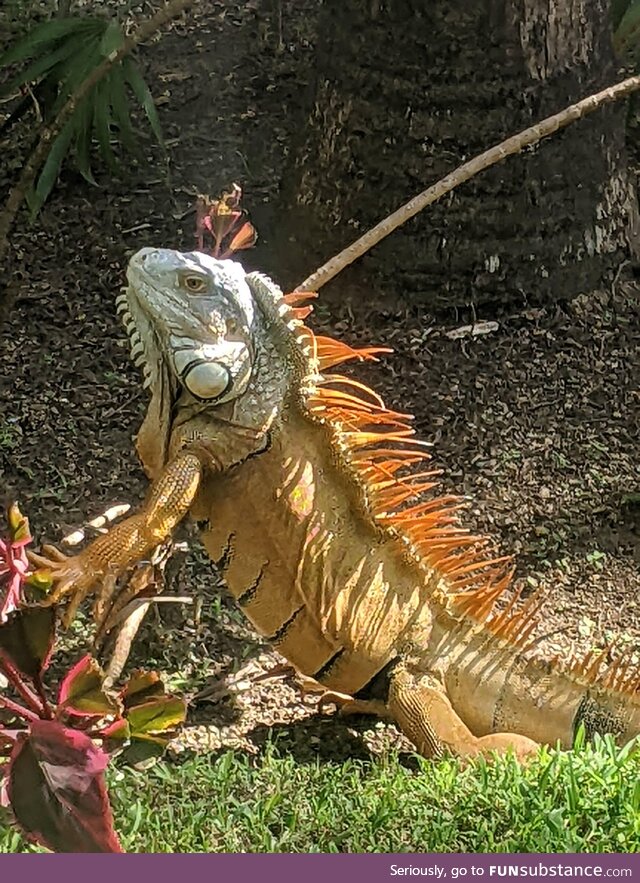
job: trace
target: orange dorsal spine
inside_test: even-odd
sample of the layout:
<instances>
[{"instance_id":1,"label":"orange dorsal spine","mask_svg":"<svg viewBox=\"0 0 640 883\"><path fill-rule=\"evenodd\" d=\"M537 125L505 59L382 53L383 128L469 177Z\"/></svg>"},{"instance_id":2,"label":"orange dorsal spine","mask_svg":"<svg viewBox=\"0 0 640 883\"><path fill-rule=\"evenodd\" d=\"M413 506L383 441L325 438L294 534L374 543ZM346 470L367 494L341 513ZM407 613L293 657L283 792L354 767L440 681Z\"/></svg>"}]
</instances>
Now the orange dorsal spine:
<instances>
[{"instance_id":1,"label":"orange dorsal spine","mask_svg":"<svg viewBox=\"0 0 640 883\"><path fill-rule=\"evenodd\" d=\"M392 530L402 541L401 552L410 551L419 563L439 572L446 587L446 602L457 615L483 624L488 633L524 652L536 645L535 633L546 594L539 590L523 601L522 590L512 591L514 569L511 557L498 555L488 537L473 535L462 527L457 513L467 504L462 497L447 495L425 500L425 495L436 489L436 482L423 480L438 477L442 470L416 470L429 459L426 442L413 438L412 415L389 410L376 392L353 378L324 372L350 361L377 361L377 356L392 352L390 348L373 347L354 348L339 340L316 334L303 322L314 308L304 302L317 297L315 292L295 292L284 296L281 303L296 326L295 341L310 361L309 372L316 382L304 401L309 417L331 427L336 448L341 451L367 499L371 516L382 530ZM551 661L585 684L634 697L640 689L640 668L626 652L611 661L611 647L602 652L590 653L565 667L559 659Z\"/></svg>"}]
</instances>

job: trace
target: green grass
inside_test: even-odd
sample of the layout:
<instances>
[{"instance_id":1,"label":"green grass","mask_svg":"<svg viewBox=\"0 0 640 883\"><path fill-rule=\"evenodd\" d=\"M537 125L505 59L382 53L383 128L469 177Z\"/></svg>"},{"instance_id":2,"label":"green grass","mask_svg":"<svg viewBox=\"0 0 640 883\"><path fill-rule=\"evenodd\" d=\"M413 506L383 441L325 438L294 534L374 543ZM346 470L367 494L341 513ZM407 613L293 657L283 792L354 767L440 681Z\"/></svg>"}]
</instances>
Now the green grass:
<instances>
[{"instance_id":1,"label":"green grass","mask_svg":"<svg viewBox=\"0 0 640 883\"><path fill-rule=\"evenodd\" d=\"M128 852L282 851L287 852L390 852L413 851L458 852L640 852L640 750L618 749L609 739L572 752L542 751L538 759L523 769L510 757L491 764L477 763L462 769L454 760L433 764L419 758L416 769L409 769L393 757L371 762L362 761L301 763L271 744L258 760L232 752L209 758L202 756L179 763L162 762L144 773L122 768L111 775L111 793L118 831ZM0 853L28 850L14 831L0 827Z\"/></svg>"}]
</instances>

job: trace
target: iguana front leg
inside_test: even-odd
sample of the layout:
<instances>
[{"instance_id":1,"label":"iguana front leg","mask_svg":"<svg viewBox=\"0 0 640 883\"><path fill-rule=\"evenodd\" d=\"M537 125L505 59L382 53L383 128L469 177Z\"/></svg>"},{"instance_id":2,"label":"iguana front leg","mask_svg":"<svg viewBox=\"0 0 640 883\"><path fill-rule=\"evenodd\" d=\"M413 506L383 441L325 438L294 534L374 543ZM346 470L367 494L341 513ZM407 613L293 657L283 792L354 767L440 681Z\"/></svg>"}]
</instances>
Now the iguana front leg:
<instances>
[{"instance_id":1,"label":"iguana front leg","mask_svg":"<svg viewBox=\"0 0 640 883\"><path fill-rule=\"evenodd\" d=\"M502 754L512 751L520 761L536 753L539 747L537 743L527 737L512 733L499 733L476 737L467 727L455 711L441 686L418 685L405 669L399 669L392 676L388 701L389 712L402 731L416 745L417 751L427 757L438 758L448 752L461 757L489 756L493 751Z\"/></svg>"},{"instance_id":2,"label":"iguana front leg","mask_svg":"<svg viewBox=\"0 0 640 883\"><path fill-rule=\"evenodd\" d=\"M45 603L54 604L67 595L72 595L64 619L65 626L72 621L79 606L95 585L107 576L114 580L169 536L188 511L198 490L203 468L202 457L187 448L179 453L167 466L152 486L146 502L139 512L111 528L107 534L98 538L76 556L68 557L51 546L44 547L45 555L30 554L31 561L39 567L48 569L55 585Z\"/></svg>"}]
</instances>

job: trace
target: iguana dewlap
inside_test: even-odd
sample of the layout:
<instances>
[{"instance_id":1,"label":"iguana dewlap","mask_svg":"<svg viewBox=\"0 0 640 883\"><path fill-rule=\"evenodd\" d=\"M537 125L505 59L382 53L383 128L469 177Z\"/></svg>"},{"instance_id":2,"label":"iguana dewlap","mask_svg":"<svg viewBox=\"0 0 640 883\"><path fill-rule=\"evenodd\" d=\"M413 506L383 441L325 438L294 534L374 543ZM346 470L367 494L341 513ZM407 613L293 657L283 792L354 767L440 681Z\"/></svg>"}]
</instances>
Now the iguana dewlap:
<instances>
[{"instance_id":1,"label":"iguana dewlap","mask_svg":"<svg viewBox=\"0 0 640 883\"><path fill-rule=\"evenodd\" d=\"M495 606L510 582L509 562L492 554L488 541L470 535L457 521L458 499L433 496L434 472L423 469L428 458L422 443L414 439L407 416L388 410L373 391L330 370L345 360L372 358L376 350L354 350L340 342L314 335L305 325L304 294L284 295L262 274L245 274L240 265L199 254L146 248L132 258L128 271L129 288L117 300L131 338L133 358L142 366L152 399L138 438L138 451L153 485L141 512L117 525L74 558L50 562L57 583L53 598L71 594L70 615L99 578L123 572L164 538L187 513L194 519L211 558L218 562L232 594L251 622L299 671L331 691L352 696L359 706L392 718L425 756L436 756L446 750L465 756L510 749L525 757L541 742L571 744L578 724L625 741L640 733L640 670L621 659L604 671L597 655L567 667L533 660L528 654L538 600Z\"/></svg>"}]
</instances>

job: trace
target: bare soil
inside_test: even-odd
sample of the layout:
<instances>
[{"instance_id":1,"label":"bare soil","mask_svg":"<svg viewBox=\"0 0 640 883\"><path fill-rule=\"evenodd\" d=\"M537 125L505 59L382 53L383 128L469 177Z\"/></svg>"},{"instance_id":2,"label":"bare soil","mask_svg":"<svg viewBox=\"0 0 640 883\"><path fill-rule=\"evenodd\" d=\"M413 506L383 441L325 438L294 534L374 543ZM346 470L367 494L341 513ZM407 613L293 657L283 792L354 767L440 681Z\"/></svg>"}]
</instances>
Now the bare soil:
<instances>
[{"instance_id":1,"label":"bare soil","mask_svg":"<svg viewBox=\"0 0 640 883\"><path fill-rule=\"evenodd\" d=\"M128 178L110 181L104 176L95 190L69 172L33 227L23 218L15 232L12 280L20 293L1 339L0 487L6 501L17 499L30 516L37 538L53 541L115 502L139 503L147 487L132 444L147 402L137 370L129 363L127 340L116 319L114 303L129 255L143 245L193 246L193 196L239 180L262 241L243 263L275 275L287 272L287 255L270 251L270 235L279 221L272 211L290 138L289 110L309 81L313 56L313 2L276 4L211 2L188 24L176 24L160 44L146 47L142 56L168 138L169 168L151 144ZM467 522L493 535L504 550L516 554L518 586L548 589L540 653L606 645L614 638L640 655L640 468L637 448L640 419L640 320L638 287L622 275L612 288L548 308L482 314L498 326L487 335L454 334L474 316L431 313L359 277L357 266L319 302L313 326L349 341L391 345L396 353L360 375L395 407L415 413L418 434L434 443L433 462L442 468L444 487L470 497ZM397 739L394 729L367 721L329 720L286 679L251 681L278 661L243 622L195 539L185 530L190 548L176 566L171 591L201 599L201 609L179 604L149 616L134 650L134 663L160 667L174 686L193 693L212 683L216 700L195 703L182 744L212 750L226 744L257 752L270 731L297 752L334 757L361 755ZM5 189L21 160L22 141L4 142L0 186ZM75 652L87 635L82 619L74 628L67 652ZM224 686L227 677L241 668L240 682Z\"/></svg>"}]
</instances>

